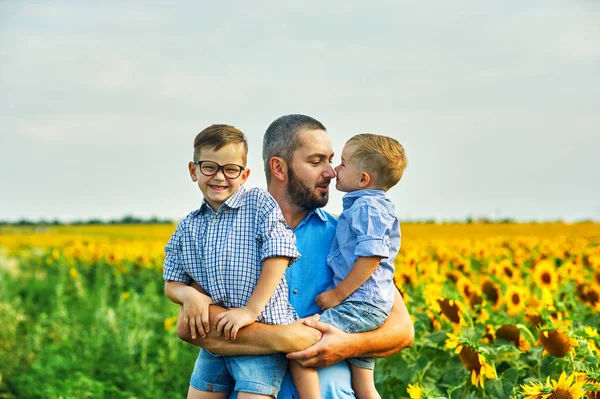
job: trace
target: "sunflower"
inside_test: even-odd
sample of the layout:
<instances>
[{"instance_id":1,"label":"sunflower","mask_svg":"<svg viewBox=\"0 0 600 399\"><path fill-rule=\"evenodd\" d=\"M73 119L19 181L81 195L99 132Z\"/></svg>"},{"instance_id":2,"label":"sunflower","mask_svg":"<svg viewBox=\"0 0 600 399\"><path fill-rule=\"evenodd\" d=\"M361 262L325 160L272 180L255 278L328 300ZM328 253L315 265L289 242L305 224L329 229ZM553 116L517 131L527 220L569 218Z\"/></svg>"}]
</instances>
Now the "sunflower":
<instances>
[{"instance_id":1,"label":"sunflower","mask_svg":"<svg viewBox=\"0 0 600 399\"><path fill-rule=\"evenodd\" d=\"M439 298L437 301L442 315L443 315L453 323L456 324L461 324L462 318L462 306L456 301L451 299L445 298Z\"/></svg>"},{"instance_id":2,"label":"sunflower","mask_svg":"<svg viewBox=\"0 0 600 399\"><path fill-rule=\"evenodd\" d=\"M516 280L519 276L519 271L514 267L513 262L509 259L504 258L500 262L492 264L490 270L497 278L503 281L507 282L511 282Z\"/></svg>"},{"instance_id":3,"label":"sunflower","mask_svg":"<svg viewBox=\"0 0 600 399\"><path fill-rule=\"evenodd\" d=\"M501 291L499 287L496 283L489 279L484 279L481 285L481 291L485 296L487 300L490 304L493 310L497 310L500 308L501 300Z\"/></svg>"},{"instance_id":4,"label":"sunflower","mask_svg":"<svg viewBox=\"0 0 600 399\"><path fill-rule=\"evenodd\" d=\"M468 278L464 277L460 277L456 283L456 287L459 292L465 299L469 299L472 294L476 292L471 282Z\"/></svg>"},{"instance_id":5,"label":"sunflower","mask_svg":"<svg viewBox=\"0 0 600 399\"><path fill-rule=\"evenodd\" d=\"M571 337L565 332L567 328L561 327L557 328L549 328L543 329L538 333L539 343L541 343L544 348L542 356L544 357L548 354L558 357L565 357L575 346L579 346L577 340Z\"/></svg>"},{"instance_id":6,"label":"sunflower","mask_svg":"<svg viewBox=\"0 0 600 399\"><path fill-rule=\"evenodd\" d=\"M528 351L530 347L529 343L523 338L518 328L514 326L510 325L503 325L498 328L495 332L495 338L503 339L514 344L516 346L523 351Z\"/></svg>"},{"instance_id":7,"label":"sunflower","mask_svg":"<svg viewBox=\"0 0 600 399\"><path fill-rule=\"evenodd\" d=\"M525 320L535 328L541 327L543 324L543 320L539 312L531 308L527 308L525 311Z\"/></svg>"},{"instance_id":8,"label":"sunflower","mask_svg":"<svg viewBox=\"0 0 600 399\"><path fill-rule=\"evenodd\" d=\"M541 288L546 288L551 291L555 291L558 287L558 277L556 271L556 266L550 259L545 259L538 262L535 266L533 274L534 281L535 285Z\"/></svg>"},{"instance_id":9,"label":"sunflower","mask_svg":"<svg viewBox=\"0 0 600 399\"><path fill-rule=\"evenodd\" d=\"M423 389L420 387L418 382L413 385L411 384L408 385L407 392L409 395L410 399L423 399Z\"/></svg>"},{"instance_id":10,"label":"sunflower","mask_svg":"<svg viewBox=\"0 0 600 399\"><path fill-rule=\"evenodd\" d=\"M581 399L585 393L583 389L584 381L574 381L577 373L574 373L567 377L565 372L563 371L559 378L558 382L552 379L548 376L545 383L537 383L531 382L530 385L520 385L524 391L520 392L524 395L524 399Z\"/></svg>"},{"instance_id":11,"label":"sunflower","mask_svg":"<svg viewBox=\"0 0 600 399\"><path fill-rule=\"evenodd\" d=\"M587 288L585 297L587 302L594 308L600 308L600 285L594 284L591 285L587 287Z\"/></svg>"},{"instance_id":12,"label":"sunflower","mask_svg":"<svg viewBox=\"0 0 600 399\"><path fill-rule=\"evenodd\" d=\"M577 380L584 383L584 389L589 399L600 399L600 371L596 370L590 370L586 372L582 372L578 373Z\"/></svg>"},{"instance_id":13,"label":"sunflower","mask_svg":"<svg viewBox=\"0 0 600 399\"><path fill-rule=\"evenodd\" d=\"M569 260L567 261L566 261L559 267L557 271L560 280L569 281L573 279L580 269L576 264Z\"/></svg>"},{"instance_id":14,"label":"sunflower","mask_svg":"<svg viewBox=\"0 0 600 399\"><path fill-rule=\"evenodd\" d=\"M471 383L475 386L479 386L484 389L484 378L495 379L497 376L494 366L488 364L484 356L480 353L472 346L462 342L460 338L456 335L451 333L447 333L448 339L446 340L445 347L451 349L455 348L455 352L459 357L466 369L471 372Z\"/></svg>"},{"instance_id":15,"label":"sunflower","mask_svg":"<svg viewBox=\"0 0 600 399\"><path fill-rule=\"evenodd\" d=\"M507 309L507 314L511 316L517 315L522 312L525 307L526 303L528 299L528 294L527 290L523 287L513 285L513 286L508 287L504 295L505 300Z\"/></svg>"}]
</instances>

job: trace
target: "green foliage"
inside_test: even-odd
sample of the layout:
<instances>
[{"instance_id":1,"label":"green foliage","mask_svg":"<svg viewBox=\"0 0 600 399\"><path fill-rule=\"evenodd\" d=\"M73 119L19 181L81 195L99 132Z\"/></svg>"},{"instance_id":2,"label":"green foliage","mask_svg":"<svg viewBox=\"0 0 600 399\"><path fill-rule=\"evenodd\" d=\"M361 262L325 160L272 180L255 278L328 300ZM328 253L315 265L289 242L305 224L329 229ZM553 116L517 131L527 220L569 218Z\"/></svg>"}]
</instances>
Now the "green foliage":
<instances>
[{"instance_id":1,"label":"green foliage","mask_svg":"<svg viewBox=\"0 0 600 399\"><path fill-rule=\"evenodd\" d=\"M79 265L77 279L70 275L70 265L63 259L49 265L34 259L22 260L19 274L13 276L2 273L0 277L0 359L0 398L181 398L187 390L190 375L198 350L178 339L174 331L165 332L164 319L173 315L177 308L164 298L163 285L155 270L140 270L135 273L124 274L105 264Z\"/></svg>"}]
</instances>

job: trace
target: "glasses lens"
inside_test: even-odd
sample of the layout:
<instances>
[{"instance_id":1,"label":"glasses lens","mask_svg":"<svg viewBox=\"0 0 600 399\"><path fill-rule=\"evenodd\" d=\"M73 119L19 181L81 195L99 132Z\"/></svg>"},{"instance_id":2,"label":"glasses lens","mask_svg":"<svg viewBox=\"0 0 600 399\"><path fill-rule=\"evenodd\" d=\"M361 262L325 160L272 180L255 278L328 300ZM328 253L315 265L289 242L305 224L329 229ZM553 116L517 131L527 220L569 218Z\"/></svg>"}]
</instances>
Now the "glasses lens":
<instances>
[{"instance_id":1,"label":"glasses lens","mask_svg":"<svg viewBox=\"0 0 600 399\"><path fill-rule=\"evenodd\" d=\"M237 165L229 164L223 166L224 173L227 177L232 178L237 178L241 173L241 168Z\"/></svg>"},{"instance_id":2,"label":"glasses lens","mask_svg":"<svg viewBox=\"0 0 600 399\"><path fill-rule=\"evenodd\" d=\"M209 161L203 161L205 162L201 162L200 169L202 174L209 176L215 174L218 170L218 166L216 163Z\"/></svg>"}]
</instances>

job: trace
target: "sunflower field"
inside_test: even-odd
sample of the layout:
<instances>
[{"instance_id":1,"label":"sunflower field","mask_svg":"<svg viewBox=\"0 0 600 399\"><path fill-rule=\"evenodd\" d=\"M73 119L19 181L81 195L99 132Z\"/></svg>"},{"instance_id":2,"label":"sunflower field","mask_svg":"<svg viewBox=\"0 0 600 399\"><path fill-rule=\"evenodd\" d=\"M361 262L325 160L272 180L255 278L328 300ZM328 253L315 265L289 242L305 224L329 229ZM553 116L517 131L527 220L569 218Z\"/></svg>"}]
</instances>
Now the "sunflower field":
<instances>
[{"instance_id":1,"label":"sunflower field","mask_svg":"<svg viewBox=\"0 0 600 399\"><path fill-rule=\"evenodd\" d=\"M402 294L415 325L414 345L391 357L378 360L375 373L378 390L383 398L472 398L559 399L600 398L600 224L589 223L491 224L402 224L403 243L396 264L396 285ZM198 349L178 340L176 333L176 307L165 298L161 276L164 247L175 225L149 225L20 227L0 226L0 398L179 398L184 396Z\"/></svg>"}]
</instances>

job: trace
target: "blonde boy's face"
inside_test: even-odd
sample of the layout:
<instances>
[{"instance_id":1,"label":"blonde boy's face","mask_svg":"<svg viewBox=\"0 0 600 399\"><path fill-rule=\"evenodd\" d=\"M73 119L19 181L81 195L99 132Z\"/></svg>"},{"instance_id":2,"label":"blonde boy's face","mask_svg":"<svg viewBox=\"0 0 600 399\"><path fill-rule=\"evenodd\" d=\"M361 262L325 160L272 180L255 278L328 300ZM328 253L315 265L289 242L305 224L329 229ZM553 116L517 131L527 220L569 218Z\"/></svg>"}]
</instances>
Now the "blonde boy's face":
<instances>
[{"instance_id":1,"label":"blonde boy's face","mask_svg":"<svg viewBox=\"0 0 600 399\"><path fill-rule=\"evenodd\" d=\"M343 147L341 158L341 164L336 167L335 170L337 174L336 181L336 189L343 192L352 192L364 188L360 185L362 177L362 170L359 170L358 166L353 158L353 154L356 149L356 145L350 144Z\"/></svg>"},{"instance_id":2,"label":"blonde boy's face","mask_svg":"<svg viewBox=\"0 0 600 399\"><path fill-rule=\"evenodd\" d=\"M219 169L213 176L207 176L201 173L199 165L190 162L188 166L190 175L193 181L197 183L208 205L215 211L241 187L246 181L250 173L250 169L245 169L241 172L240 176L234 179L226 177L222 169ZM198 161L211 161L221 166L231 164L245 166L244 158L245 152L244 147L242 143L233 143L225 146L218 150L210 149L201 149Z\"/></svg>"}]
</instances>

